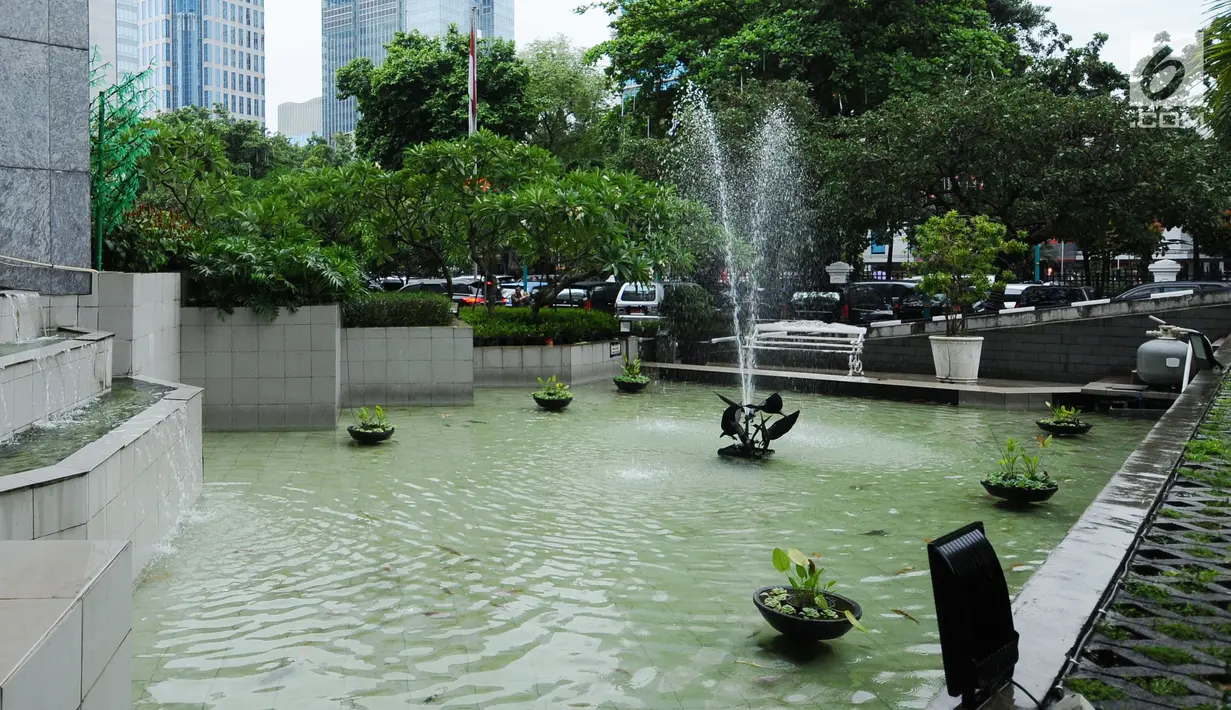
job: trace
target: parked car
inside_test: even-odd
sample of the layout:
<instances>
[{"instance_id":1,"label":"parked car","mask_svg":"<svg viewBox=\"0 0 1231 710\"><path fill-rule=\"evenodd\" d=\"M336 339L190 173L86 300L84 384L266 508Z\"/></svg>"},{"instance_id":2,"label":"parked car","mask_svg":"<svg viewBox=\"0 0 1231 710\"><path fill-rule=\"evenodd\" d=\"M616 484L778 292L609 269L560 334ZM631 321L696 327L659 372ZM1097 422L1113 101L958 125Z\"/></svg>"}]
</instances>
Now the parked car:
<instances>
[{"instance_id":1,"label":"parked car","mask_svg":"<svg viewBox=\"0 0 1231 710\"><path fill-rule=\"evenodd\" d=\"M843 298L838 318L840 322L856 325L865 325L869 323L896 319L901 300L908 297L914 290L914 284L906 282L862 282L848 285L843 292Z\"/></svg>"},{"instance_id":2,"label":"parked car","mask_svg":"<svg viewBox=\"0 0 1231 710\"><path fill-rule=\"evenodd\" d=\"M793 293L784 308L784 318L788 320L813 320L831 323L839 319L843 301L843 293L838 287L826 290L816 291L798 291Z\"/></svg>"},{"instance_id":3,"label":"parked car","mask_svg":"<svg viewBox=\"0 0 1231 710\"><path fill-rule=\"evenodd\" d=\"M1078 286L1064 286L1034 285L1025 289L1018 298L1014 308L1034 307L1038 309L1065 307L1075 302L1094 300L1096 296L1091 288Z\"/></svg>"},{"instance_id":4,"label":"parked car","mask_svg":"<svg viewBox=\"0 0 1231 710\"><path fill-rule=\"evenodd\" d=\"M660 307L665 297L672 289L684 287L693 288L702 288L698 285L690 282L653 282L648 284L625 283L621 285L615 300L615 312L618 319L630 321L656 321L660 319Z\"/></svg>"},{"instance_id":5,"label":"parked car","mask_svg":"<svg viewBox=\"0 0 1231 710\"><path fill-rule=\"evenodd\" d=\"M1156 294L1190 290L1204 293L1231 290L1231 282L1204 281L1198 282L1180 282L1156 282L1133 287L1112 298L1113 301L1124 301L1149 299Z\"/></svg>"},{"instance_id":6,"label":"parked car","mask_svg":"<svg viewBox=\"0 0 1231 710\"><path fill-rule=\"evenodd\" d=\"M937 294L930 297L916 291L902 300L897 310L898 318L902 320L929 320L934 317L946 314L947 297L943 294Z\"/></svg>"}]
</instances>

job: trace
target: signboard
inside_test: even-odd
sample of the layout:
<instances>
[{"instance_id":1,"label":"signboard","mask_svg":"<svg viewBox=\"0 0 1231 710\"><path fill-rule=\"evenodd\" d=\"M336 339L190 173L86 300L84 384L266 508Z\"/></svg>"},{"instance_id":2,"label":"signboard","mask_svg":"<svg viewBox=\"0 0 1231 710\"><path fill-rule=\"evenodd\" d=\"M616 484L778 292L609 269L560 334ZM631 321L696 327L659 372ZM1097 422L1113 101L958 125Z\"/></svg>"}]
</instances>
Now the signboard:
<instances>
[{"instance_id":1,"label":"signboard","mask_svg":"<svg viewBox=\"0 0 1231 710\"><path fill-rule=\"evenodd\" d=\"M620 357L622 354L622 343L618 342L612 342L609 347L609 353L610 357Z\"/></svg>"}]
</instances>

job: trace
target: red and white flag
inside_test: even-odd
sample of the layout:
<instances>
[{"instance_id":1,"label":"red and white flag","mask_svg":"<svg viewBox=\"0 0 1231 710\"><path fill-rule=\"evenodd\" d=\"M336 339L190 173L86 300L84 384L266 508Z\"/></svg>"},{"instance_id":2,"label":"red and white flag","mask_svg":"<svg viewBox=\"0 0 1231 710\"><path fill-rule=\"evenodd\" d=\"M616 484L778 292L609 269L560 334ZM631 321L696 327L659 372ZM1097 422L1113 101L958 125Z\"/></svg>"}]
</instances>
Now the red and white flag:
<instances>
[{"instance_id":1,"label":"red and white flag","mask_svg":"<svg viewBox=\"0 0 1231 710\"><path fill-rule=\"evenodd\" d=\"M478 128L478 102L477 79L477 4L472 4L469 58L469 80L468 84L469 90L469 133L474 134Z\"/></svg>"}]
</instances>

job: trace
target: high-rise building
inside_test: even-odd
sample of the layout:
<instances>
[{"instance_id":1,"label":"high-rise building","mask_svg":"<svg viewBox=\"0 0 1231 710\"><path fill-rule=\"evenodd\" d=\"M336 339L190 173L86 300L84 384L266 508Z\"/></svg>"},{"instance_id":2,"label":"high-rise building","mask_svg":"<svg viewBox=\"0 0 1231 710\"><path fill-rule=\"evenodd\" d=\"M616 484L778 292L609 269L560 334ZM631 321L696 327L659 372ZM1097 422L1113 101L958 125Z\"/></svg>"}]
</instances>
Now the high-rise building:
<instances>
[{"instance_id":1,"label":"high-rise building","mask_svg":"<svg viewBox=\"0 0 1231 710\"><path fill-rule=\"evenodd\" d=\"M291 102L280 104L277 109L278 132L296 144L301 145L314 135L320 136L323 132L322 121L322 97L317 97L301 103Z\"/></svg>"},{"instance_id":2,"label":"high-rise building","mask_svg":"<svg viewBox=\"0 0 1231 710\"><path fill-rule=\"evenodd\" d=\"M154 66L150 84L154 91L153 102L155 111L168 111L190 106L224 106L237 118L265 124L265 0L139 0L140 67Z\"/></svg>"},{"instance_id":3,"label":"high-rise building","mask_svg":"<svg viewBox=\"0 0 1231 710\"><path fill-rule=\"evenodd\" d=\"M354 132L357 121L357 105L355 99L337 100L336 71L355 59L365 56L378 66L385 58L385 44L391 41L395 32L416 30L426 35L437 36L444 34L453 23L462 31L469 32L471 0L322 0L322 71L323 127L326 137L339 132ZM481 37L514 38L514 0L478 0L478 27Z\"/></svg>"},{"instance_id":4,"label":"high-rise building","mask_svg":"<svg viewBox=\"0 0 1231 710\"><path fill-rule=\"evenodd\" d=\"M105 89L107 85L113 84L126 75L140 72L139 53L140 46L138 0L91 0L89 10L90 15L89 40L93 49L97 51L99 61L107 66L103 82L93 87L95 92Z\"/></svg>"}]
</instances>

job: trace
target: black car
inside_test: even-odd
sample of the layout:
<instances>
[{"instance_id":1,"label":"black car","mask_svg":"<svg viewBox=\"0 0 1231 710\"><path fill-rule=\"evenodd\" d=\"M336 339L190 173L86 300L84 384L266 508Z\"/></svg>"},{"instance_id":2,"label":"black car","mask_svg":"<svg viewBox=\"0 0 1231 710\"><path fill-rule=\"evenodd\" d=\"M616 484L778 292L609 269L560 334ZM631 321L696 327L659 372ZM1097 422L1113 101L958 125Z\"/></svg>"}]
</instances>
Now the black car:
<instances>
[{"instance_id":1,"label":"black car","mask_svg":"<svg viewBox=\"0 0 1231 710\"><path fill-rule=\"evenodd\" d=\"M1113 301L1120 301L1143 300L1148 299L1157 294L1190 290L1200 293L1231 290L1231 282L1154 282L1156 283L1143 284L1129 289L1112 298Z\"/></svg>"},{"instance_id":2,"label":"black car","mask_svg":"<svg viewBox=\"0 0 1231 710\"><path fill-rule=\"evenodd\" d=\"M814 320L826 322L836 322L839 318L844 298L843 293L839 288L825 290L813 291L799 291L792 294L784 307L783 318L787 320Z\"/></svg>"},{"instance_id":3,"label":"black car","mask_svg":"<svg viewBox=\"0 0 1231 710\"><path fill-rule=\"evenodd\" d=\"M928 296L915 292L902 300L897 310L899 319L906 321L911 320L929 320L934 317L946 314L947 297L943 294L937 294L933 296Z\"/></svg>"},{"instance_id":4,"label":"black car","mask_svg":"<svg viewBox=\"0 0 1231 710\"><path fill-rule=\"evenodd\" d=\"M1018 298L1015 308L1035 307L1037 309L1044 309L1070 306L1072 303L1093 300L1097 297L1089 287L1068 286L1055 286L1037 285L1026 288Z\"/></svg>"},{"instance_id":5,"label":"black car","mask_svg":"<svg viewBox=\"0 0 1231 710\"><path fill-rule=\"evenodd\" d=\"M585 293L584 301L578 305L588 309L615 314L615 300L620 290L621 283L609 281L592 281L574 284L573 289L583 289Z\"/></svg>"}]
</instances>

